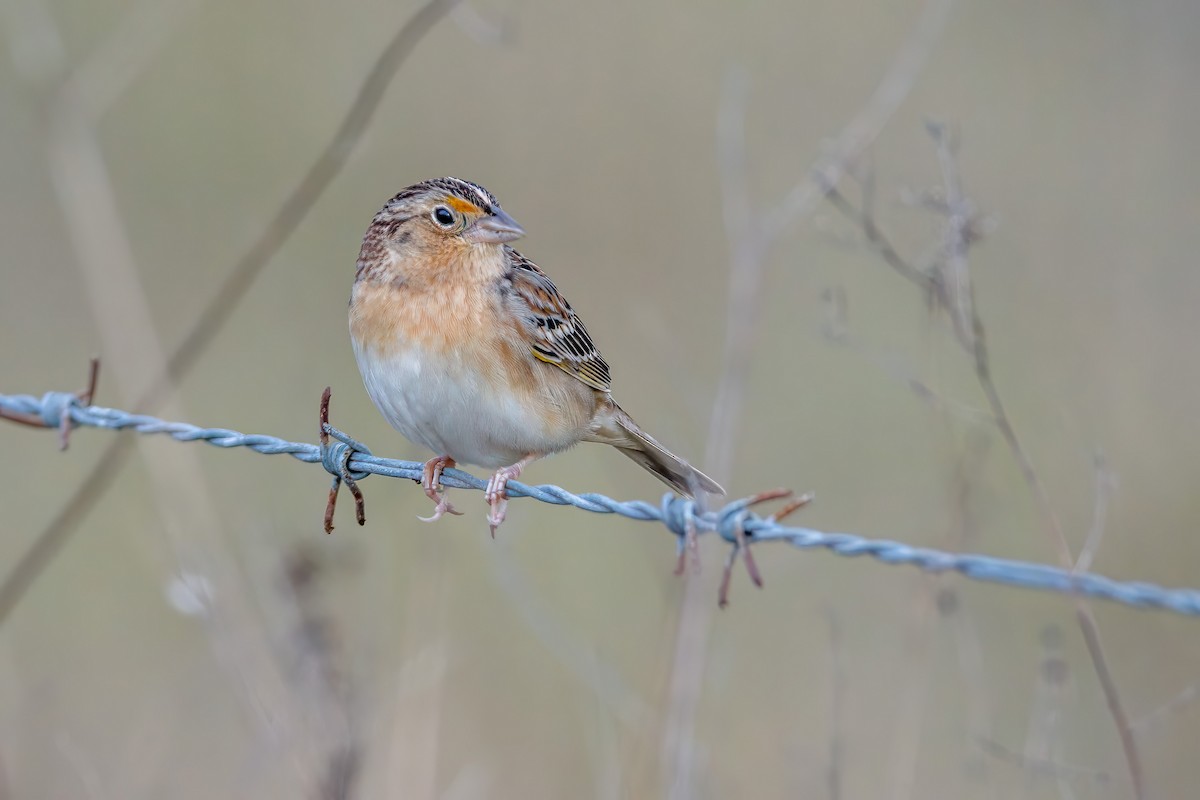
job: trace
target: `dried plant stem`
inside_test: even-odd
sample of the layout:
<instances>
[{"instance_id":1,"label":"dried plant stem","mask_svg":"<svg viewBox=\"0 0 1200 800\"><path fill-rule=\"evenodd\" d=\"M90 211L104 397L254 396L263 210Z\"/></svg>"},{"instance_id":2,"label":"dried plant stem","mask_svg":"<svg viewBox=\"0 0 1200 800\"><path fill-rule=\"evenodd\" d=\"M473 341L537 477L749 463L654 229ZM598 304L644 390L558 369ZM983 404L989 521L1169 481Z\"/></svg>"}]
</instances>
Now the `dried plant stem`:
<instances>
[{"instance_id":1,"label":"dried plant stem","mask_svg":"<svg viewBox=\"0 0 1200 800\"><path fill-rule=\"evenodd\" d=\"M815 210L829 187L837 184L846 170L870 146L912 90L947 21L954 0L929 0L871 96L837 136L831 155L820 162L779 201L765 209L765 222L755 224L748 183L743 135L749 86L744 74L735 72L727 79L718 121L718 157L726 227L730 245L729 301L727 305L726 338L721 375L713 408L705 460L718 480L727 480L733 474L733 455L743 411L748 373L757 331L757 310L762 302L762 287L768 258L778 240L796 221ZM674 653L668 683L662 747L662 765L668 798L694 797L696 750L693 733L702 688L711 611L698 581L688 581L676 623Z\"/></svg>"},{"instance_id":2,"label":"dried plant stem","mask_svg":"<svg viewBox=\"0 0 1200 800\"><path fill-rule=\"evenodd\" d=\"M996 426L1036 503L1059 562L1066 569L1077 569L1061 520L1037 471L1019 437L1002 400L991 371L984 326L975 305L966 265L967 250L978 237L977 221L961 189L951 139L942 125L929 125L937 149L945 186L945 201L939 208L947 217L947 225L957 230L946 235L943 257L952 266L928 271L919 269L903 258L879 228L866 208L855 208L836 187L830 187L828 195L832 205L860 226L868 243L894 271L932 297L936 306L947 312L956 341L972 361L977 380ZM1119 736L1135 796L1140 800L1146 797L1141 761L1133 732L1109 667L1096 620L1087 600L1076 599L1076 615L1094 669Z\"/></svg>"},{"instance_id":3,"label":"dried plant stem","mask_svg":"<svg viewBox=\"0 0 1200 800\"><path fill-rule=\"evenodd\" d=\"M167 358L157 333L97 132L97 107L79 97L74 80L68 81L53 106L46 153L62 216L64 231L74 249L81 280L98 325L100 339L107 353L106 371L127 397L143 392L149 376L162 369ZM165 545L168 572L180 576L199 576L221 591L208 597L202 612L214 658L223 667L265 739L273 734L280 710L286 709L289 698L279 690L278 670L237 569L219 539L223 527L197 455L145 444L139 448L149 466L147 495L155 505ZM125 58L136 65L150 62L152 54L168 42L185 4L176 0L174 13L156 17L152 35L146 31L145 7L136 9L99 53L99 62L116 73L127 73L127 61L107 55L132 39L141 45L136 51L126 49ZM144 32L145 37L129 36L130 27ZM125 780L138 780L136 773L127 773ZM174 403L171 415L184 413ZM142 769L153 770L153 758Z\"/></svg>"},{"instance_id":4,"label":"dried plant stem","mask_svg":"<svg viewBox=\"0 0 1200 800\"><path fill-rule=\"evenodd\" d=\"M1044 775L1059 779L1085 779L1099 786L1106 784L1109 778L1107 773L1089 768L1074 766L1044 759L1036 758L1016 752L994 740L986 737L977 737L976 742L983 752L996 759L1014 764L1036 775Z\"/></svg>"},{"instance_id":5,"label":"dried plant stem","mask_svg":"<svg viewBox=\"0 0 1200 800\"><path fill-rule=\"evenodd\" d=\"M829 667L830 671L829 702L830 727L828 763L826 767L827 788L829 800L840 800L843 796L843 765L845 748L844 713L846 684L841 625L835 609L831 606L825 609L828 628L829 648Z\"/></svg>"},{"instance_id":6,"label":"dried plant stem","mask_svg":"<svg viewBox=\"0 0 1200 800\"><path fill-rule=\"evenodd\" d=\"M1039 475L1021 443L1006 411L992 377L985 355L976 359L976 374L997 428L1016 462L1024 480L1033 495L1045 522L1048 535L1060 562L1066 568L1074 567L1074 560L1059 516L1050 500L1048 493Z\"/></svg>"},{"instance_id":7,"label":"dried plant stem","mask_svg":"<svg viewBox=\"0 0 1200 800\"><path fill-rule=\"evenodd\" d=\"M1084 544L1075 562L1075 572L1090 572L1093 559L1100 546L1106 531L1108 508L1113 493L1118 485L1116 475L1109 469L1105 455L1097 450L1093 459L1095 478L1093 520Z\"/></svg>"},{"instance_id":8,"label":"dried plant stem","mask_svg":"<svg viewBox=\"0 0 1200 800\"><path fill-rule=\"evenodd\" d=\"M1200 698L1200 684L1193 683L1187 686L1161 705L1142 717L1132 722L1131 727L1139 737L1143 737L1169 720L1171 716Z\"/></svg>"},{"instance_id":9,"label":"dried plant stem","mask_svg":"<svg viewBox=\"0 0 1200 800\"><path fill-rule=\"evenodd\" d=\"M172 387L187 374L230 317L252 283L342 169L369 124L389 83L404 61L424 36L460 0L430 0L401 28L370 70L338 131L253 244L237 262L177 348L166 357L165 367L154 377L133 406L144 414L156 410L170 393ZM4 623L18 603L116 479L136 447L134 437L117 437L103 450L94 467L17 562L0 586L0 626ZM96 84L86 69L79 69L80 89L72 92L88 116L95 118L107 107L78 93ZM104 102L110 104L125 81L114 79L100 83Z\"/></svg>"},{"instance_id":10,"label":"dried plant stem","mask_svg":"<svg viewBox=\"0 0 1200 800\"><path fill-rule=\"evenodd\" d=\"M458 4L461 0L428 0L402 27L377 59L361 85L357 95L335 134L273 217L228 274L197 320L169 359L166 372L154 383L138 405L138 409L151 410L158 405L176 382L192 368L201 354L228 320L257 277L299 225L336 176L341 172L378 108L385 91L403 63L433 26Z\"/></svg>"}]
</instances>

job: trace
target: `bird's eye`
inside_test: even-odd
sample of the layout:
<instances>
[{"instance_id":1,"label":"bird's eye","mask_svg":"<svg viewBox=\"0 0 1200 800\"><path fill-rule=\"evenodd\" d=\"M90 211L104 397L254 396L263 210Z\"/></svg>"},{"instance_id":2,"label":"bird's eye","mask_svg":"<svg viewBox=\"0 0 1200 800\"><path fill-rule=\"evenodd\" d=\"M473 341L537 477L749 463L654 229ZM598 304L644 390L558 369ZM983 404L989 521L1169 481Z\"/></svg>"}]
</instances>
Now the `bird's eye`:
<instances>
[{"instance_id":1,"label":"bird's eye","mask_svg":"<svg viewBox=\"0 0 1200 800\"><path fill-rule=\"evenodd\" d=\"M443 227L450 227L454 222L455 218L453 212L444 206L438 206L433 213L433 218L436 223Z\"/></svg>"}]
</instances>

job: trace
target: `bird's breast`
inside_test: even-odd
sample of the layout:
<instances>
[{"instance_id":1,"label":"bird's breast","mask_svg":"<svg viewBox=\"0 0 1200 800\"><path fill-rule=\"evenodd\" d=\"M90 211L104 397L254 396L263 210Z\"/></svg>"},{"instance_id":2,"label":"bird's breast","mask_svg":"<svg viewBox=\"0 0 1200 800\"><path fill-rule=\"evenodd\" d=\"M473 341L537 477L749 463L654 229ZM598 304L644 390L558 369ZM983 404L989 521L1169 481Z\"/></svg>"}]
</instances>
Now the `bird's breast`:
<instances>
[{"instance_id":1,"label":"bird's breast","mask_svg":"<svg viewBox=\"0 0 1200 800\"><path fill-rule=\"evenodd\" d=\"M477 338L486 327L493 302L486 290L466 285L447 285L436 290L412 289L400 284L376 284L362 282L355 284L350 305L350 327L352 337L357 344L383 354L413 346L429 351L455 351L465 339Z\"/></svg>"},{"instance_id":2,"label":"bird's breast","mask_svg":"<svg viewBox=\"0 0 1200 800\"><path fill-rule=\"evenodd\" d=\"M512 324L499 315L499 304L466 288L447 287L434 299L392 287L357 284L351 301L350 322L353 346L367 391L386 419L409 440L463 463L495 468L516 462L527 454L557 452L581 440L594 413L595 392L557 369L535 361Z\"/></svg>"}]
</instances>

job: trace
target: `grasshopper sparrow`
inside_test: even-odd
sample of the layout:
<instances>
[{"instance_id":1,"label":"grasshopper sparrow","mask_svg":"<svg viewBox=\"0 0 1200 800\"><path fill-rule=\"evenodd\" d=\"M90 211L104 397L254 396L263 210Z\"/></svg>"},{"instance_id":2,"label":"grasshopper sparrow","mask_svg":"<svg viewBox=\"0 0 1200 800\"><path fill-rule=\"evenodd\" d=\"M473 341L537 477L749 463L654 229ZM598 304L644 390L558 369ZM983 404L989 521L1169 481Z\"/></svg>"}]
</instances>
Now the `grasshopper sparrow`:
<instances>
[{"instance_id":1,"label":"grasshopper sparrow","mask_svg":"<svg viewBox=\"0 0 1200 800\"><path fill-rule=\"evenodd\" d=\"M612 445L684 496L704 491L724 494L720 486L647 435L610 397L610 370L576 313L548 277L508 244L524 235L523 228L501 209L495 197L481 186L452 177L421 182L399 192L376 214L363 239L349 309L353 347L367 391L386 419L408 439L438 454L425 463L422 484L427 496L437 504L429 522L456 511L446 499L439 480L443 469L463 463L495 470L486 490L492 536L506 516L506 484L533 461L585 441Z\"/></svg>"}]
</instances>

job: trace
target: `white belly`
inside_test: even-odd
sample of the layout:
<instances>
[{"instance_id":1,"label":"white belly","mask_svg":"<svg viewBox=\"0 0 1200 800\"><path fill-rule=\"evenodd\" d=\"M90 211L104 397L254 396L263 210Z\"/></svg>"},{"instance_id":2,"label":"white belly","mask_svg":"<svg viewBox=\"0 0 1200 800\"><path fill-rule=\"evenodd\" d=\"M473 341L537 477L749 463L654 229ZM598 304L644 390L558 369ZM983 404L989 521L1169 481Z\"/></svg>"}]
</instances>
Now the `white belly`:
<instances>
[{"instance_id":1,"label":"white belly","mask_svg":"<svg viewBox=\"0 0 1200 800\"><path fill-rule=\"evenodd\" d=\"M385 356L370 348L364 348L352 337L356 357L368 393L385 418L408 439L440 455L448 455L458 462L494 469L514 463L531 453L543 454L563 449L579 439L575 434L547 438L543 419L533 406L512 394L499 393L485 378L442 355L433 362L423 357L419 348L411 346L397 348Z\"/></svg>"}]
</instances>

